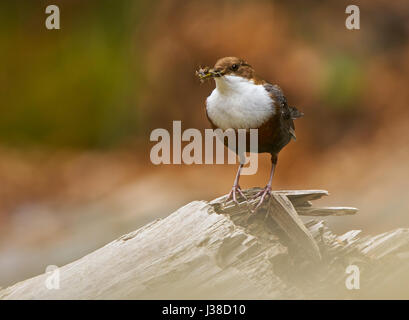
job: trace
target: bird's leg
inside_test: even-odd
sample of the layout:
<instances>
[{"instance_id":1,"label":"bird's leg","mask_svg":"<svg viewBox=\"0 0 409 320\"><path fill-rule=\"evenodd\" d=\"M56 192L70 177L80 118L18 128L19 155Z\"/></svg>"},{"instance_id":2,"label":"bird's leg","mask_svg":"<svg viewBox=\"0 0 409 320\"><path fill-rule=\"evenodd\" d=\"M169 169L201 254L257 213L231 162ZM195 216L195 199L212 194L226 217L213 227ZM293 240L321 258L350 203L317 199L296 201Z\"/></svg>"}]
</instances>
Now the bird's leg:
<instances>
[{"instance_id":1,"label":"bird's leg","mask_svg":"<svg viewBox=\"0 0 409 320\"><path fill-rule=\"evenodd\" d=\"M266 187L256 194L253 198L254 199L260 196L261 196L259 201L253 211L254 212L259 208L264 201L266 197L271 195L272 190L271 190L273 175L274 177L274 173L277 162L277 155L272 155L271 159L272 165L271 169L270 174L269 180L266 186Z\"/></svg>"},{"instance_id":2,"label":"bird's leg","mask_svg":"<svg viewBox=\"0 0 409 320\"><path fill-rule=\"evenodd\" d=\"M234 182L233 186L225 202L229 201L231 198L237 205L239 204L237 200L236 192L238 192L246 201L247 199L241 190L240 186L239 185L239 181L241 170L244 164L240 163L236 176Z\"/></svg>"}]
</instances>

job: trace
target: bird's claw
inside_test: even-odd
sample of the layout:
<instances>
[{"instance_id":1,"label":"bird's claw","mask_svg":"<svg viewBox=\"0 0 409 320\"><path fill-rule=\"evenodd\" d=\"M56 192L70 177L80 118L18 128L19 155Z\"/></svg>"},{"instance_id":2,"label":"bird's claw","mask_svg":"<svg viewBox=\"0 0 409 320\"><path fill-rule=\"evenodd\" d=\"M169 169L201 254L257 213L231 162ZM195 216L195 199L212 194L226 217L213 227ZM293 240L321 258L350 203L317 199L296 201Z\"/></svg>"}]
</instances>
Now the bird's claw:
<instances>
[{"instance_id":1,"label":"bird's claw","mask_svg":"<svg viewBox=\"0 0 409 320\"><path fill-rule=\"evenodd\" d=\"M237 194L235 193L239 193L239 195L245 199L246 202L248 200L242 191L239 185L234 185L231 190L224 203L225 204L230 200L232 199L235 204L239 205L239 203L237 199Z\"/></svg>"},{"instance_id":2,"label":"bird's claw","mask_svg":"<svg viewBox=\"0 0 409 320\"><path fill-rule=\"evenodd\" d=\"M260 199L257 204L252 211L252 213L255 213L256 211L262 204L266 198L267 196L271 196L272 193L271 186L267 185L267 186L256 194L252 199L255 199L261 196Z\"/></svg>"}]
</instances>

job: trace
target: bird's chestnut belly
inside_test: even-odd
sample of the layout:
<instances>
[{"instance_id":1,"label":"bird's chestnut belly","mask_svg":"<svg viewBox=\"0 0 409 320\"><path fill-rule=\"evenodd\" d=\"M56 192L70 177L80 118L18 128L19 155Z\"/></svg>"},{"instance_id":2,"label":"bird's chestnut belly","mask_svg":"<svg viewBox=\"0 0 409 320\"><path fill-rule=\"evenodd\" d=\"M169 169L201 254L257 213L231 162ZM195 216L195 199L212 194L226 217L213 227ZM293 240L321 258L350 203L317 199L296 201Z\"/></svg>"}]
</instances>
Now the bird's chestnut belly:
<instances>
[{"instance_id":1,"label":"bird's chestnut belly","mask_svg":"<svg viewBox=\"0 0 409 320\"><path fill-rule=\"evenodd\" d=\"M257 153L265 153L278 154L282 148L290 142L291 137L282 125L278 116L275 116L265 123L258 128L257 129ZM251 146L250 132L247 130L245 137L245 148L246 152L251 152L250 148ZM237 129L235 129L235 147L240 143ZM228 137L224 137L224 143L227 148L228 146ZM237 153L237 147L233 151ZM254 153L254 147L253 150Z\"/></svg>"}]
</instances>

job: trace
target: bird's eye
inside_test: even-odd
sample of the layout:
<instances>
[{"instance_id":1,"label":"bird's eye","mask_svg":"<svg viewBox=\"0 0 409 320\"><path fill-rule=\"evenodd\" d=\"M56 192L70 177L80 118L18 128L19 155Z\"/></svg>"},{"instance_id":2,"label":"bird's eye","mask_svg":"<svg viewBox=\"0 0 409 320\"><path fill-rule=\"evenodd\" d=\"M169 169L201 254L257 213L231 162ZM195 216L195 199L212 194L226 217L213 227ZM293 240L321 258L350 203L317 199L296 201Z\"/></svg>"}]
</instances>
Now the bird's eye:
<instances>
[{"instance_id":1,"label":"bird's eye","mask_svg":"<svg viewBox=\"0 0 409 320\"><path fill-rule=\"evenodd\" d=\"M231 67L232 70L235 71L238 69L239 65L237 64L233 64Z\"/></svg>"}]
</instances>

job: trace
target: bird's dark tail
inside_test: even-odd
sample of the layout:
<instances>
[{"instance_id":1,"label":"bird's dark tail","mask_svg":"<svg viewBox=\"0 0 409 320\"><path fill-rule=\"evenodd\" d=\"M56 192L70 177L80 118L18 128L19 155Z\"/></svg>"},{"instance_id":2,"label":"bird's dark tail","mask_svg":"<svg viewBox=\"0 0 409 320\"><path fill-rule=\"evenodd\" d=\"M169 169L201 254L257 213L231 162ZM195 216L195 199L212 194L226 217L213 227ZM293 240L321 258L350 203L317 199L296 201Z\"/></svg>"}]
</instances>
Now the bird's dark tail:
<instances>
[{"instance_id":1,"label":"bird's dark tail","mask_svg":"<svg viewBox=\"0 0 409 320\"><path fill-rule=\"evenodd\" d=\"M290 115L292 119L296 119L301 117L304 116L304 113L301 112L296 108L292 106L289 106L290 111Z\"/></svg>"}]
</instances>

